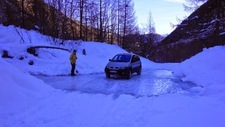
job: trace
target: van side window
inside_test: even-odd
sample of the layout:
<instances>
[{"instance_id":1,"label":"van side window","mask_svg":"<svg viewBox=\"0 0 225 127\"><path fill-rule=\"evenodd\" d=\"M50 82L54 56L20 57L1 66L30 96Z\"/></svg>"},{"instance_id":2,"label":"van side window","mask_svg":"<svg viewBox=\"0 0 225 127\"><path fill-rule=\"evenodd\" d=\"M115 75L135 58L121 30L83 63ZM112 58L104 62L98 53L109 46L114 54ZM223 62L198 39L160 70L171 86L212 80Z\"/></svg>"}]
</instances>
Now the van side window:
<instances>
[{"instance_id":1,"label":"van side window","mask_svg":"<svg viewBox=\"0 0 225 127\"><path fill-rule=\"evenodd\" d=\"M132 58L132 62L136 62L140 60L141 59L137 56L135 54Z\"/></svg>"}]
</instances>

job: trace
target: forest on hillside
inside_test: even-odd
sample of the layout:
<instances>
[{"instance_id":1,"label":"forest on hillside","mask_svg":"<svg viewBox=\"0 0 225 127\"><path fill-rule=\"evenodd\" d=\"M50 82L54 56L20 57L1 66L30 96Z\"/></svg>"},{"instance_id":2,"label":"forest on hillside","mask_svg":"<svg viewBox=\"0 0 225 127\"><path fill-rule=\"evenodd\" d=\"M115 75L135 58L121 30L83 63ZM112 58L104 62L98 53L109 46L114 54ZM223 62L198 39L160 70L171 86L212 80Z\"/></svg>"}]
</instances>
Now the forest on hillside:
<instances>
[{"instance_id":1,"label":"forest on hillside","mask_svg":"<svg viewBox=\"0 0 225 127\"><path fill-rule=\"evenodd\" d=\"M129 51L131 51L143 56L147 56L149 51L148 49L163 39L163 37L155 33L154 23L150 12L149 15L149 20L147 25L146 23L147 35L141 35L141 31L137 25L134 7L134 2L131 0L65 0L2 0L0 3L1 8L0 11L0 22L4 25L13 25L30 30L31 29L36 30L41 33L53 37L53 40L56 41L61 40L61 42L56 42L63 44L64 40L82 40L87 41L106 42L112 44L117 44Z\"/></svg>"},{"instance_id":2,"label":"forest on hillside","mask_svg":"<svg viewBox=\"0 0 225 127\"><path fill-rule=\"evenodd\" d=\"M27 29L36 29L45 34L52 36L56 38L65 39L73 39L71 40L80 39L90 41L108 42L113 43L117 42L122 45L123 41L124 43L122 36L124 36L138 32L138 27L136 23L134 8L134 3L130 0L70 0L3 0L0 2L1 8L1 22L6 25L12 24Z\"/></svg>"}]
</instances>

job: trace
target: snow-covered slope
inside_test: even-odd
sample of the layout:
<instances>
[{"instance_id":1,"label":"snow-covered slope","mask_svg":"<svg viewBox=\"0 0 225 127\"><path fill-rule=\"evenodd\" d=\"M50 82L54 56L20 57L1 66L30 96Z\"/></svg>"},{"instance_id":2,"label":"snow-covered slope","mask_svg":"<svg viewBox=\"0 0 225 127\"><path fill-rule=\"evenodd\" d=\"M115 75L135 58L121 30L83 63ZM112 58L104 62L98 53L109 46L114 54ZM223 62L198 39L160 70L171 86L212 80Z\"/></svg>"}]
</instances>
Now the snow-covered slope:
<instances>
[{"instance_id":1,"label":"snow-covered slope","mask_svg":"<svg viewBox=\"0 0 225 127\"><path fill-rule=\"evenodd\" d=\"M6 62L1 58L0 59L0 86L0 108L1 114L12 112L17 112L20 110L25 108L32 104L35 100L39 99L48 95L50 90L52 91L50 87L49 87L42 81L33 77L28 74L25 74L20 71L12 65Z\"/></svg>"},{"instance_id":2,"label":"snow-covered slope","mask_svg":"<svg viewBox=\"0 0 225 127\"><path fill-rule=\"evenodd\" d=\"M205 87L206 88L205 95L212 94L221 94L225 95L222 91L224 91L225 89L225 80L224 76L225 72L225 47L223 46L219 46L211 48L207 49L204 49L204 51L189 59L183 62L180 67L182 71L179 72L187 76L183 80L192 81Z\"/></svg>"}]
</instances>

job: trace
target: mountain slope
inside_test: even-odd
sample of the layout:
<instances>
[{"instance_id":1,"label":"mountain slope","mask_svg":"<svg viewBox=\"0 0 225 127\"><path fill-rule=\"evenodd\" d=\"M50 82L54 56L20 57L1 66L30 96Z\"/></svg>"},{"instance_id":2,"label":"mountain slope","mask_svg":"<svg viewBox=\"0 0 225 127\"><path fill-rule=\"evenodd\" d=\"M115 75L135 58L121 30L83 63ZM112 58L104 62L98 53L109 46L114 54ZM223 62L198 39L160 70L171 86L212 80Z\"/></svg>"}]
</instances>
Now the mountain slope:
<instances>
[{"instance_id":1,"label":"mountain slope","mask_svg":"<svg viewBox=\"0 0 225 127\"><path fill-rule=\"evenodd\" d=\"M207 48L212 47L218 45L224 45L225 43L225 33L224 35L225 29L225 10L225 1L221 0L210 0L204 4L198 9L194 12L185 20L169 35L157 46L154 52L150 55L150 59L151 59L157 62L180 62L191 57L195 55L203 50L203 48Z\"/></svg>"}]
</instances>

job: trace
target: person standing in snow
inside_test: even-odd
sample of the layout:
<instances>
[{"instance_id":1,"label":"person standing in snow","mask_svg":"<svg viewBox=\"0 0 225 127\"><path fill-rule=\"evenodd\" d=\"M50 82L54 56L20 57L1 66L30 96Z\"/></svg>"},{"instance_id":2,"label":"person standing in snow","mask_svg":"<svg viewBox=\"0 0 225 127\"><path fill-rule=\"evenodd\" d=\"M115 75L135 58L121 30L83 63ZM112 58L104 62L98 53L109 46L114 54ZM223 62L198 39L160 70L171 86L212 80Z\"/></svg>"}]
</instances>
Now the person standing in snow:
<instances>
[{"instance_id":1,"label":"person standing in snow","mask_svg":"<svg viewBox=\"0 0 225 127\"><path fill-rule=\"evenodd\" d=\"M76 63L77 55L76 54L76 50L75 50L71 53L70 57L71 69L71 76L75 76L75 72L74 74Z\"/></svg>"}]
</instances>

